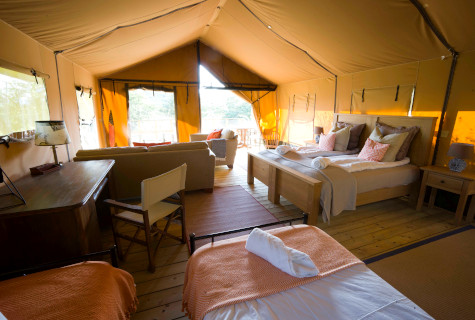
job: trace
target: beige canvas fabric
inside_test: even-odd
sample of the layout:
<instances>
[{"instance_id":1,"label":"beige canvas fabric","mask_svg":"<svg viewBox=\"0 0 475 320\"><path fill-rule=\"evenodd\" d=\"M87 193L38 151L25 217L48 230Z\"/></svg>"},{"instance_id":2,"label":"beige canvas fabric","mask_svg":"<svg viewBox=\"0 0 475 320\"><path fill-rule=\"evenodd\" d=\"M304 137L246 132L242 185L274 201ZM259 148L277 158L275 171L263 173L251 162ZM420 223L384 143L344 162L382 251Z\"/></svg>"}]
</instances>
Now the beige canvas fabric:
<instances>
[{"instance_id":1,"label":"beige canvas fabric","mask_svg":"<svg viewBox=\"0 0 475 320\"><path fill-rule=\"evenodd\" d=\"M449 54L446 48L438 41L414 6L410 1L389 0L385 1L334 1L330 0L308 1L265 0L261 1L241 0L228 0L180 1L176 0L154 1L139 0L132 2L124 0L86 1L35 2L20 0L0 3L0 18L53 50L63 50L85 43L89 44L63 53L70 59L97 75L110 73L168 51L181 45L199 38L253 72L278 84L325 77L332 75L317 65L303 52L290 45L289 41L307 52L333 73L344 74L420 60L424 60ZM432 0L423 2L427 11L443 34L458 51L475 50L473 13L475 9L473 2L460 0L449 2L442 0ZM163 17L134 27L116 31L97 41L93 39L120 26L132 24L163 15ZM282 38L277 37L272 31L277 32ZM262 20L264 24L257 20L255 16Z\"/></svg>"}]
</instances>

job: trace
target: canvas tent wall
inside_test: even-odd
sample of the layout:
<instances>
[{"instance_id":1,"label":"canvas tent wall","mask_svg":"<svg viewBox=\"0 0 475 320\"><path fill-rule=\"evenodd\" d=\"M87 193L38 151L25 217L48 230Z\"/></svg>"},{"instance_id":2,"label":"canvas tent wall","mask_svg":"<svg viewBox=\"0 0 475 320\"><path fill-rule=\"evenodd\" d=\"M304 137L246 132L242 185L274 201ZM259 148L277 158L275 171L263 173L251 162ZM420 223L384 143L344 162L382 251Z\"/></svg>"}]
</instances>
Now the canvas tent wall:
<instances>
[{"instance_id":1,"label":"canvas tent wall","mask_svg":"<svg viewBox=\"0 0 475 320\"><path fill-rule=\"evenodd\" d=\"M61 82L62 108L60 104L58 82L54 55L52 51L6 23L0 20L0 32L3 43L0 47L0 59L7 65L12 63L16 65L23 66L28 69L32 68L41 73L47 74L45 81L50 117L52 119L60 119L63 114L72 142L68 146L70 154L75 154L80 147L78 106L76 98L75 85L92 88L96 91L96 82L92 74L80 66L61 56L58 57L59 82ZM53 154L50 147L38 147L34 145L34 140L22 143L11 143L9 150L0 145L0 165L13 180L29 173L29 168L53 161ZM66 151L66 147L62 146L58 148L58 156L60 161L65 162L69 160Z\"/></svg>"},{"instance_id":2,"label":"canvas tent wall","mask_svg":"<svg viewBox=\"0 0 475 320\"><path fill-rule=\"evenodd\" d=\"M272 121L277 121L283 138L288 132L288 95L300 95L317 94L316 109L325 120L332 109L328 102L333 96L334 109L341 111L349 110L353 93L362 90L402 85L404 76L399 74L400 69L407 70L409 83L416 83L413 111L425 114L440 113L445 103L447 110L439 141L438 163L444 164L446 147L460 136L469 136L466 119L473 113L475 29L475 2L467 0L386 0L339 1L327 0L187 0L146 1L107 0L99 2L91 0L50 2L18 0L0 2L0 17L13 32L1 33L6 35L0 58L13 62L19 59L27 66L32 63L24 55L34 56L33 60L38 60L43 49L31 49L22 39L46 50L58 51L60 79L67 68L61 66L63 58L70 59L74 70L84 68L83 74L100 78L127 68L199 39L249 71L279 86L276 100L279 107L268 114ZM445 94L448 77L447 68L452 58L447 45L460 53L447 103ZM51 101L58 99L57 86L53 88L54 81L50 81L48 95ZM51 68L43 66L47 73L55 74L54 66L50 63ZM428 25L427 20L431 21L438 31L438 36ZM72 86L61 91L71 90L74 80L61 82ZM71 123L71 131L77 131L77 125ZM338 85L332 92L331 80ZM96 109L101 105L96 100Z\"/></svg>"}]
</instances>

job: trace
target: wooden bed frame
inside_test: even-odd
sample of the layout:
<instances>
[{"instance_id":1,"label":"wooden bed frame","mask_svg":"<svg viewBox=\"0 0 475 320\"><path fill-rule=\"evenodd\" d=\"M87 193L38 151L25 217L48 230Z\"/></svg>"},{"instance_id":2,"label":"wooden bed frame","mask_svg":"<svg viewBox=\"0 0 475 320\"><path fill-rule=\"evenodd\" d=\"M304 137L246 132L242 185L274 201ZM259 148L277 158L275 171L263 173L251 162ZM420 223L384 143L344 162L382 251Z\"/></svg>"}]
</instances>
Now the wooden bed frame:
<instances>
[{"instance_id":1,"label":"wooden bed frame","mask_svg":"<svg viewBox=\"0 0 475 320\"><path fill-rule=\"evenodd\" d=\"M317 225L320 203L321 181L306 175L284 165L263 157L256 153L248 152L248 184L254 184L254 177L268 186L268 200L278 205L281 195L308 214L308 224ZM360 138L359 147L361 148L375 127L377 122L383 123L394 127L403 126L408 127L417 125L420 129L412 142L408 155L412 164L419 166L427 165L431 156L435 126L437 118L433 117L420 117L350 114L334 114L334 122L341 121L356 124L367 124ZM358 194L356 201L357 206L412 194L416 194L419 181L412 184L380 189Z\"/></svg>"}]
</instances>

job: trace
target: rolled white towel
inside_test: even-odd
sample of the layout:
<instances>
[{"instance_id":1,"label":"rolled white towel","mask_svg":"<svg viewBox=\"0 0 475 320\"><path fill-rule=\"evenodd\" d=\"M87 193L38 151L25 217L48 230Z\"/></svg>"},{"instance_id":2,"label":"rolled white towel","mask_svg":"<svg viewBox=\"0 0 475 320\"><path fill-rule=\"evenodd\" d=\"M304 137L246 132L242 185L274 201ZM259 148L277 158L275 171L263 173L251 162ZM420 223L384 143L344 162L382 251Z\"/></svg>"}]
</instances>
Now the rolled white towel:
<instances>
[{"instance_id":1,"label":"rolled white towel","mask_svg":"<svg viewBox=\"0 0 475 320\"><path fill-rule=\"evenodd\" d=\"M293 149L289 146L285 145L279 145L276 149L276 150L279 154L283 155L290 151L291 150Z\"/></svg>"},{"instance_id":2,"label":"rolled white towel","mask_svg":"<svg viewBox=\"0 0 475 320\"><path fill-rule=\"evenodd\" d=\"M325 168L333 162L328 158L326 157L316 157L316 158L312 160L311 165L316 169L323 169Z\"/></svg>"},{"instance_id":3,"label":"rolled white towel","mask_svg":"<svg viewBox=\"0 0 475 320\"><path fill-rule=\"evenodd\" d=\"M285 246L282 240L275 236L256 227L250 234L247 240L245 248L251 252L266 260L274 266L290 275L300 278L315 276L320 272L307 254L292 248Z\"/></svg>"}]
</instances>

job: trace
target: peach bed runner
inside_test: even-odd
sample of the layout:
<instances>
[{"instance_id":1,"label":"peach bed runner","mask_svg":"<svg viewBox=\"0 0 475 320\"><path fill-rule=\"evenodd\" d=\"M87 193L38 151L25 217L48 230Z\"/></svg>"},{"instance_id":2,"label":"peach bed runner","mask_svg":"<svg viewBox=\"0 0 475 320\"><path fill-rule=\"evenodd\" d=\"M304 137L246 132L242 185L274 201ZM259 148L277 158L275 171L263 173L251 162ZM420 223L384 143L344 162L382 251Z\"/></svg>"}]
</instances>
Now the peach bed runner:
<instances>
[{"instance_id":1,"label":"peach bed runner","mask_svg":"<svg viewBox=\"0 0 475 320\"><path fill-rule=\"evenodd\" d=\"M97 319L101 320L124 319L129 319L131 314L136 310L137 303L136 292L133 277L124 270L117 269L104 262L85 262L62 268L49 270L0 282L0 312L8 319Z\"/></svg>"},{"instance_id":2,"label":"peach bed runner","mask_svg":"<svg viewBox=\"0 0 475 320\"><path fill-rule=\"evenodd\" d=\"M248 236L243 236L206 245L197 250L189 259L186 270L183 297L183 308L191 319L203 319L207 312L229 305L260 298L293 288L319 279L362 262L327 234L316 227L303 225L297 225L267 231L280 238L288 246L308 254L320 272L317 276L306 278L296 278L281 271L263 259L247 251L244 246Z\"/></svg>"}]
</instances>

